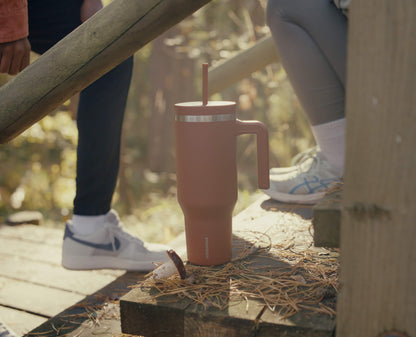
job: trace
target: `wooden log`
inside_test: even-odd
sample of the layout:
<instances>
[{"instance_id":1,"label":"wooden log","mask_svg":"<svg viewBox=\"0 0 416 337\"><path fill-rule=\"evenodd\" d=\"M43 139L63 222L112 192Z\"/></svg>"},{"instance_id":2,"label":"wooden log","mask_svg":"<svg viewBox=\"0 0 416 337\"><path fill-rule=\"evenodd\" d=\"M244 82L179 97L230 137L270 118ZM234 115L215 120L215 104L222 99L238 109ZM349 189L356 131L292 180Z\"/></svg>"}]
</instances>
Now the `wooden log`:
<instances>
[{"instance_id":1,"label":"wooden log","mask_svg":"<svg viewBox=\"0 0 416 337\"><path fill-rule=\"evenodd\" d=\"M39 225L43 219L43 215L41 212L37 211L21 211L8 215L6 219L6 224L12 226L24 224L30 224Z\"/></svg>"},{"instance_id":2,"label":"wooden log","mask_svg":"<svg viewBox=\"0 0 416 337\"><path fill-rule=\"evenodd\" d=\"M111 3L63 39L17 76L0 88L0 143L6 142L15 137L55 108L120 63L156 37L210 1L211 0L143 0L139 1L123 0L118 0Z\"/></svg>"},{"instance_id":3,"label":"wooden log","mask_svg":"<svg viewBox=\"0 0 416 337\"><path fill-rule=\"evenodd\" d=\"M340 239L341 211L342 190L337 190L329 193L317 204L313 208L313 217L312 222L314 230L314 245L317 247L338 248Z\"/></svg>"},{"instance_id":4,"label":"wooden log","mask_svg":"<svg viewBox=\"0 0 416 337\"><path fill-rule=\"evenodd\" d=\"M279 60L276 48L271 35L260 40L248 49L242 51L230 58L209 69L208 80L208 91L209 95L219 92L234 84L254 72L262 69L268 65Z\"/></svg>"},{"instance_id":5,"label":"wooden log","mask_svg":"<svg viewBox=\"0 0 416 337\"><path fill-rule=\"evenodd\" d=\"M416 131L416 38L416 2L408 0L364 0L352 2L349 27L347 102L347 140L346 167L341 224L341 290L338 304L337 337L352 336L416 336L416 252L415 248L416 228L415 224L416 214L415 200L416 194Z\"/></svg>"}]
</instances>

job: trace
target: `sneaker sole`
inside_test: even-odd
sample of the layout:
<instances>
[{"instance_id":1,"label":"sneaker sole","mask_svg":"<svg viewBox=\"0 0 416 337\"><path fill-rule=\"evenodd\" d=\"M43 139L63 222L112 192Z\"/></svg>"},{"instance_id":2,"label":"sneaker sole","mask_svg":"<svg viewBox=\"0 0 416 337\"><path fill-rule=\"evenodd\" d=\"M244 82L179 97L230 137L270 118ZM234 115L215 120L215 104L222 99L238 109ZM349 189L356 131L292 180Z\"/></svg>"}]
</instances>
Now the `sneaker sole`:
<instances>
[{"instance_id":1,"label":"sneaker sole","mask_svg":"<svg viewBox=\"0 0 416 337\"><path fill-rule=\"evenodd\" d=\"M157 266L151 261L140 261L121 259L116 257L106 256L96 256L92 257L78 256L62 256L62 266L67 269L74 270L84 270L107 269L119 269L131 271L138 271L147 272L152 270Z\"/></svg>"},{"instance_id":2,"label":"sneaker sole","mask_svg":"<svg viewBox=\"0 0 416 337\"><path fill-rule=\"evenodd\" d=\"M315 204L318 202L325 196L326 192L322 192L310 194L290 194L282 193L277 191L263 190L264 193L269 196L274 200L287 203L306 204Z\"/></svg>"}]
</instances>

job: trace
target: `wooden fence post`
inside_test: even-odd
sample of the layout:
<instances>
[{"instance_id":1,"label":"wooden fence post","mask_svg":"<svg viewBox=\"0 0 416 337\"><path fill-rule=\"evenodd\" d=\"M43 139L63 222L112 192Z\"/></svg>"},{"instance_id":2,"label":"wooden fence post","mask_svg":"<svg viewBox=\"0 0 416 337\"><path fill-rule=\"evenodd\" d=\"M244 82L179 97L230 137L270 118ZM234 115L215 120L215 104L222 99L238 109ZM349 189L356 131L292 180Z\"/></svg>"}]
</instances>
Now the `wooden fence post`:
<instances>
[{"instance_id":1,"label":"wooden fence post","mask_svg":"<svg viewBox=\"0 0 416 337\"><path fill-rule=\"evenodd\" d=\"M386 331L397 331L389 336L416 336L416 34L416 2L412 0L353 0L351 9L348 54L347 114L347 158L341 230L341 289L338 304L337 337L354 336L376 337L386 335Z\"/></svg>"}]
</instances>

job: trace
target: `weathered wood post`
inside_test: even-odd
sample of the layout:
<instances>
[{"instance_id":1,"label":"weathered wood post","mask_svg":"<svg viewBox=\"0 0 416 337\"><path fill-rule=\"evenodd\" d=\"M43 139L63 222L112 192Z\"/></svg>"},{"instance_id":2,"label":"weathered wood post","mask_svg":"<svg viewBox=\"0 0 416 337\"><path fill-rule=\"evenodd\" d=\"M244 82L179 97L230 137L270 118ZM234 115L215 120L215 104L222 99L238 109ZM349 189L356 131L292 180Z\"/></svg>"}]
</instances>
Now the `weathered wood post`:
<instances>
[{"instance_id":1,"label":"weathered wood post","mask_svg":"<svg viewBox=\"0 0 416 337\"><path fill-rule=\"evenodd\" d=\"M4 143L15 137L55 108L127 58L156 37L210 1L211 0L115 0L74 31L50 49L41 57L17 76L0 88L0 143Z\"/></svg>"},{"instance_id":2,"label":"weathered wood post","mask_svg":"<svg viewBox=\"0 0 416 337\"><path fill-rule=\"evenodd\" d=\"M395 331L388 336L416 336L416 132L416 2L412 0L353 0L351 9L349 39L347 100L347 157L341 231L341 290L338 304L337 337L363 336L368 337L385 336L387 331Z\"/></svg>"}]
</instances>

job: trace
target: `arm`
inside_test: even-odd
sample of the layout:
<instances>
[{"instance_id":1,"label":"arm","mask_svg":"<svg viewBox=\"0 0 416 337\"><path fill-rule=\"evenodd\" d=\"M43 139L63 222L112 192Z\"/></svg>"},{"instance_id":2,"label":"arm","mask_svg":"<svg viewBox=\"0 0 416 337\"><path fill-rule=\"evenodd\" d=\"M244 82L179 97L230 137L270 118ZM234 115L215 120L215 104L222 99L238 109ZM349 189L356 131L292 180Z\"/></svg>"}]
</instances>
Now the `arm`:
<instances>
[{"instance_id":1,"label":"arm","mask_svg":"<svg viewBox=\"0 0 416 337\"><path fill-rule=\"evenodd\" d=\"M101 0L84 0L84 1L81 7L81 21L84 22L92 16L97 12L103 7Z\"/></svg>"},{"instance_id":2,"label":"arm","mask_svg":"<svg viewBox=\"0 0 416 337\"><path fill-rule=\"evenodd\" d=\"M30 64L30 44L27 38L28 32L28 27L27 0L0 0L0 73L7 73L11 75L17 74ZM84 22L103 7L101 0L84 0L81 9L81 21Z\"/></svg>"},{"instance_id":3,"label":"arm","mask_svg":"<svg viewBox=\"0 0 416 337\"><path fill-rule=\"evenodd\" d=\"M27 39L28 31L28 23L27 4L26 0L0 0L0 73L7 73L11 75L15 75L22 70L29 64L30 56L30 44Z\"/></svg>"},{"instance_id":4,"label":"arm","mask_svg":"<svg viewBox=\"0 0 416 337\"><path fill-rule=\"evenodd\" d=\"M30 51L31 49L30 44L27 38L24 38L19 40L5 43L0 43L0 73L6 73L11 75L15 75L21 71L29 65L30 59Z\"/></svg>"}]
</instances>

